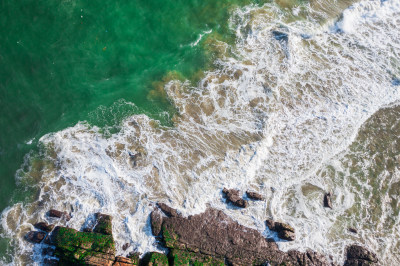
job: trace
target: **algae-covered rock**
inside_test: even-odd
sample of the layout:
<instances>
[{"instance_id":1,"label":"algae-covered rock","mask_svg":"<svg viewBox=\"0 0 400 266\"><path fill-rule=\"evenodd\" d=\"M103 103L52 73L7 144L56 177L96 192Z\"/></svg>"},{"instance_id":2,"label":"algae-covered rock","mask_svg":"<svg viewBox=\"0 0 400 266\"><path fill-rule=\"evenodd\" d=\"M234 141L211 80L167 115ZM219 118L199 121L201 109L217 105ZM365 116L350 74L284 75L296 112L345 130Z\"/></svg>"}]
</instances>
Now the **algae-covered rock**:
<instances>
[{"instance_id":1,"label":"algae-covered rock","mask_svg":"<svg viewBox=\"0 0 400 266\"><path fill-rule=\"evenodd\" d=\"M148 252L150 253L146 253L141 262L142 265L151 266L167 266L169 265L168 261L168 257L164 254L155 252Z\"/></svg>"},{"instance_id":2,"label":"algae-covered rock","mask_svg":"<svg viewBox=\"0 0 400 266\"><path fill-rule=\"evenodd\" d=\"M112 236L96 233L80 232L74 229L62 227L56 227L51 237L52 244L56 245L56 256L60 258L60 265L82 264L89 265L112 265L115 257L115 245Z\"/></svg>"},{"instance_id":3,"label":"algae-covered rock","mask_svg":"<svg viewBox=\"0 0 400 266\"><path fill-rule=\"evenodd\" d=\"M177 265L193 265L214 266L221 266L225 265L224 260L201 254L192 252L175 249L172 249L169 254L170 260L174 266Z\"/></svg>"},{"instance_id":4,"label":"algae-covered rock","mask_svg":"<svg viewBox=\"0 0 400 266\"><path fill-rule=\"evenodd\" d=\"M109 215L98 213L96 213L97 224L96 225L93 230L93 232L102 234L107 235L112 235L112 217Z\"/></svg>"}]
</instances>

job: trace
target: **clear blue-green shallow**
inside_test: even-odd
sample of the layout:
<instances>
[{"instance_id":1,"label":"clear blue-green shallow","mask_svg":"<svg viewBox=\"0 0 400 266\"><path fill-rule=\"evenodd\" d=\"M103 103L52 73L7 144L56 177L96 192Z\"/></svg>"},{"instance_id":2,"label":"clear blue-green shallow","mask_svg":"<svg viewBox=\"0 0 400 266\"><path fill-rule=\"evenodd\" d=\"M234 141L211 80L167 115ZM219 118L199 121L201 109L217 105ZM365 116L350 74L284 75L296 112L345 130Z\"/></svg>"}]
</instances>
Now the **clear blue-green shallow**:
<instances>
[{"instance_id":1,"label":"clear blue-green shallow","mask_svg":"<svg viewBox=\"0 0 400 266\"><path fill-rule=\"evenodd\" d=\"M203 45L191 46L204 31L212 30L218 36L232 41L228 26L229 13L234 7L260 2L248 0L148 0L124 1L120 0L80 1L4 0L0 1L0 211L10 204L10 200L17 189L14 176L17 169L21 166L25 154L35 149L38 139L46 133L60 130L83 120L98 126L111 126L119 123L124 117L136 113L145 113L155 118L160 118L159 114L164 111L171 113L173 109L164 99L150 99L148 95L154 81L160 80L171 71L176 71L185 77L194 80L195 73L210 67L212 60L212 53L207 53ZM133 102L138 108L134 108L125 102ZM19 197L13 197L13 201L19 201Z\"/></svg>"}]
</instances>

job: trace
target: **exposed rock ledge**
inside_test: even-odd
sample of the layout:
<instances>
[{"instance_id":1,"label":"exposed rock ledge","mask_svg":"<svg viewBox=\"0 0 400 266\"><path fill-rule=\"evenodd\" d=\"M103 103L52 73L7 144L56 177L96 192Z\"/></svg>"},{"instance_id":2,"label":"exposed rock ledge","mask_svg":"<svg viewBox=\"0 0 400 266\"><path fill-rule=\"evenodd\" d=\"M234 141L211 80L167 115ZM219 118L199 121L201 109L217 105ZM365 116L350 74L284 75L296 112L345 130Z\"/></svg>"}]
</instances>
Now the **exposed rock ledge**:
<instances>
[{"instance_id":1,"label":"exposed rock ledge","mask_svg":"<svg viewBox=\"0 0 400 266\"><path fill-rule=\"evenodd\" d=\"M27 234L26 239L34 243L44 242L55 247L53 254L57 259L46 259L45 265L113 265L118 266L141 265L264 265L330 265L325 256L311 250L304 252L293 250L286 252L279 250L276 242L264 238L262 234L256 230L241 225L228 216L223 211L210 208L204 213L187 217L183 217L175 210L164 204L158 204L165 217L158 208L151 213L150 217L153 234L160 236L160 241L169 250L168 255L154 252L147 253L139 260L139 253L133 253L127 258L116 255L115 245L112 234L112 216L96 213L97 221L92 232L80 232L74 229L65 227L57 227L50 233L46 233L47 227L43 227L42 231L32 231ZM347 246L347 259L344 265L372 265L378 262L376 255L365 248L357 245ZM270 222L269 226L273 226L275 230L284 230L292 232L294 229L283 223Z\"/></svg>"}]
</instances>

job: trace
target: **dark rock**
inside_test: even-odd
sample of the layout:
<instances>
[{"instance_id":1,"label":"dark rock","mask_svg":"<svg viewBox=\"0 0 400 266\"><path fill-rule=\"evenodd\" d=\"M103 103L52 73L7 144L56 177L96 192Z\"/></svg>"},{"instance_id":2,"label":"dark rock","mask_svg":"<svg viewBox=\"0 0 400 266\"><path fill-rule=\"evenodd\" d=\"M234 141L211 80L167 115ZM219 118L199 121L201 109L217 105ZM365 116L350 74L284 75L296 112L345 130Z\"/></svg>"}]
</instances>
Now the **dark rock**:
<instances>
[{"instance_id":1,"label":"dark rock","mask_svg":"<svg viewBox=\"0 0 400 266\"><path fill-rule=\"evenodd\" d=\"M67 221L68 221L72 218L71 217L67 212L63 212L53 209L52 209L48 212L48 216L51 217L59 218L63 218Z\"/></svg>"},{"instance_id":2,"label":"dark rock","mask_svg":"<svg viewBox=\"0 0 400 266\"><path fill-rule=\"evenodd\" d=\"M349 232L357 234L358 232L358 230L354 228L351 227L349 228L348 229Z\"/></svg>"},{"instance_id":3,"label":"dark rock","mask_svg":"<svg viewBox=\"0 0 400 266\"><path fill-rule=\"evenodd\" d=\"M371 265L377 263L378 261L377 255L370 251L366 248L358 245L351 245L346 248L346 256L347 258L344 265Z\"/></svg>"},{"instance_id":4,"label":"dark rock","mask_svg":"<svg viewBox=\"0 0 400 266\"><path fill-rule=\"evenodd\" d=\"M93 232L93 228L85 228L81 231L86 232L90 233Z\"/></svg>"},{"instance_id":5,"label":"dark rock","mask_svg":"<svg viewBox=\"0 0 400 266\"><path fill-rule=\"evenodd\" d=\"M255 200L264 200L264 199L261 194L255 192L247 191L246 192L246 193L248 197L249 198Z\"/></svg>"},{"instance_id":6,"label":"dark rock","mask_svg":"<svg viewBox=\"0 0 400 266\"><path fill-rule=\"evenodd\" d=\"M131 259L133 261L134 265L139 265L141 253L137 252L130 252L127 257Z\"/></svg>"},{"instance_id":7,"label":"dark rock","mask_svg":"<svg viewBox=\"0 0 400 266\"><path fill-rule=\"evenodd\" d=\"M93 230L93 232L102 234L107 235L112 235L112 217L109 215L98 213L94 214L96 215L97 222Z\"/></svg>"},{"instance_id":8,"label":"dark rock","mask_svg":"<svg viewBox=\"0 0 400 266\"><path fill-rule=\"evenodd\" d=\"M238 207L245 208L247 207L248 203L239 196L239 190L232 189L228 189L224 188L222 192L224 193L228 201L232 203L234 205Z\"/></svg>"},{"instance_id":9,"label":"dark rock","mask_svg":"<svg viewBox=\"0 0 400 266\"><path fill-rule=\"evenodd\" d=\"M158 236L161 232L162 225L163 219L162 215L161 214L158 210L155 210L151 212L150 217L151 229L154 236Z\"/></svg>"},{"instance_id":10,"label":"dark rock","mask_svg":"<svg viewBox=\"0 0 400 266\"><path fill-rule=\"evenodd\" d=\"M332 193L330 192L326 193L325 192L324 199L324 207L329 208L333 209L332 208L332 200L331 202Z\"/></svg>"},{"instance_id":11,"label":"dark rock","mask_svg":"<svg viewBox=\"0 0 400 266\"><path fill-rule=\"evenodd\" d=\"M130 247L130 243L126 243L122 246L122 250L124 251L126 250Z\"/></svg>"},{"instance_id":12,"label":"dark rock","mask_svg":"<svg viewBox=\"0 0 400 266\"><path fill-rule=\"evenodd\" d=\"M299 265L315 265L313 266L322 265L329 265L328 261L326 260L325 256L322 255L314 251L310 250L308 250L304 253L294 250L289 250L288 253L289 256L294 263L292 264Z\"/></svg>"},{"instance_id":13,"label":"dark rock","mask_svg":"<svg viewBox=\"0 0 400 266\"><path fill-rule=\"evenodd\" d=\"M157 203L157 205L166 216L171 217L178 217L179 215L177 211L177 210L174 209L163 203Z\"/></svg>"},{"instance_id":14,"label":"dark rock","mask_svg":"<svg viewBox=\"0 0 400 266\"><path fill-rule=\"evenodd\" d=\"M272 33L275 39L279 41L282 41L286 43L288 42L288 34L284 32L273 30Z\"/></svg>"},{"instance_id":15,"label":"dark rock","mask_svg":"<svg viewBox=\"0 0 400 266\"><path fill-rule=\"evenodd\" d=\"M113 265L116 266L127 266L138 265L138 261L134 261L134 260L130 258L120 257L122 256L117 256L115 259L115 261Z\"/></svg>"},{"instance_id":16,"label":"dark rock","mask_svg":"<svg viewBox=\"0 0 400 266\"><path fill-rule=\"evenodd\" d=\"M295 232L294 228L287 224L279 222L275 222L272 220L266 220L266 224L270 230L275 231L278 233L278 237L285 240L291 241L295 240Z\"/></svg>"},{"instance_id":17,"label":"dark rock","mask_svg":"<svg viewBox=\"0 0 400 266\"><path fill-rule=\"evenodd\" d=\"M167 266L169 265L167 256L165 254L154 252L150 252L145 254L140 263L140 264L144 265L153 266Z\"/></svg>"},{"instance_id":18,"label":"dark rock","mask_svg":"<svg viewBox=\"0 0 400 266\"><path fill-rule=\"evenodd\" d=\"M59 265L59 261L56 259L49 258L45 258L43 262L43 265L46 266L57 266Z\"/></svg>"},{"instance_id":19,"label":"dark rock","mask_svg":"<svg viewBox=\"0 0 400 266\"><path fill-rule=\"evenodd\" d=\"M45 237L46 235L47 234L42 232L36 231L30 231L25 235L25 239L30 242L35 243L41 243Z\"/></svg>"},{"instance_id":20,"label":"dark rock","mask_svg":"<svg viewBox=\"0 0 400 266\"><path fill-rule=\"evenodd\" d=\"M43 248L42 251L42 255L45 256L53 256L54 254L54 250L55 252L54 248L50 247L45 247L47 248Z\"/></svg>"},{"instance_id":21,"label":"dark rock","mask_svg":"<svg viewBox=\"0 0 400 266\"><path fill-rule=\"evenodd\" d=\"M204 254L187 251L177 249L173 249L169 252L168 256L173 265L225 265L223 259L218 259L211 256L205 255Z\"/></svg>"},{"instance_id":22,"label":"dark rock","mask_svg":"<svg viewBox=\"0 0 400 266\"><path fill-rule=\"evenodd\" d=\"M54 226L55 225L51 224L50 225L44 222L41 222L34 224L34 227L40 230L47 232L51 232L53 230Z\"/></svg>"},{"instance_id":23,"label":"dark rock","mask_svg":"<svg viewBox=\"0 0 400 266\"><path fill-rule=\"evenodd\" d=\"M298 266L298 256L308 257L307 253L298 252L296 256L290 254L279 250L276 242L271 242L264 238L262 234L256 230L241 225L225 214L221 211L209 208L206 212L186 218L182 217L176 217L164 218L163 228L162 232L165 245L168 248L199 253L210 256L216 259L226 259L229 264L236 265L259 265L268 262L272 265L285 263L289 265L293 264ZM328 265L324 257L316 253L312 257L314 261L314 265Z\"/></svg>"}]
</instances>

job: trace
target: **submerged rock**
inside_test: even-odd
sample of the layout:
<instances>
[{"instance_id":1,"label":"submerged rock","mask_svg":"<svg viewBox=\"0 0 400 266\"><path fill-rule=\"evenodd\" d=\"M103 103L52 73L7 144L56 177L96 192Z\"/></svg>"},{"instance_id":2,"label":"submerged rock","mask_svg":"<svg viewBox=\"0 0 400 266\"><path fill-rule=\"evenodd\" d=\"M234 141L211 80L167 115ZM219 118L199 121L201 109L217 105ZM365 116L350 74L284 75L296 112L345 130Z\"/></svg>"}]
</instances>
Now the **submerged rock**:
<instances>
[{"instance_id":1,"label":"submerged rock","mask_svg":"<svg viewBox=\"0 0 400 266\"><path fill-rule=\"evenodd\" d=\"M374 253L370 251L366 248L359 245L351 245L346 248L346 258L347 258L344 264L346 266L367 265L371 265L373 264L378 263L378 259L375 253Z\"/></svg>"},{"instance_id":2,"label":"submerged rock","mask_svg":"<svg viewBox=\"0 0 400 266\"><path fill-rule=\"evenodd\" d=\"M59 218L63 218L67 221L68 221L72 218L71 217L67 212L63 212L53 209L52 209L48 212L48 216L51 217Z\"/></svg>"},{"instance_id":3,"label":"submerged rock","mask_svg":"<svg viewBox=\"0 0 400 266\"><path fill-rule=\"evenodd\" d=\"M34 224L34 227L38 229L46 232L50 232L54 229L54 225L52 224L50 224L50 225L45 222L41 222Z\"/></svg>"},{"instance_id":4,"label":"submerged rock","mask_svg":"<svg viewBox=\"0 0 400 266\"><path fill-rule=\"evenodd\" d=\"M224 188L222 192L224 193L227 200L237 207L246 208L248 204L248 202L240 197L239 194L239 190L232 189L228 189Z\"/></svg>"},{"instance_id":5,"label":"submerged rock","mask_svg":"<svg viewBox=\"0 0 400 266\"><path fill-rule=\"evenodd\" d=\"M260 194L256 192L246 191L246 193L248 197L249 198L255 200L264 200L264 199L261 194Z\"/></svg>"},{"instance_id":6,"label":"submerged rock","mask_svg":"<svg viewBox=\"0 0 400 266\"><path fill-rule=\"evenodd\" d=\"M266 224L270 230L275 231L278 233L278 237L285 240L291 241L295 240L295 231L293 227L285 223L277 222L276 222L272 220L266 220Z\"/></svg>"},{"instance_id":7,"label":"submerged rock","mask_svg":"<svg viewBox=\"0 0 400 266\"><path fill-rule=\"evenodd\" d=\"M112 217L109 215L98 213L94 214L96 215L97 224L95 226L93 230L93 232L102 234L107 235L112 235Z\"/></svg>"},{"instance_id":8,"label":"submerged rock","mask_svg":"<svg viewBox=\"0 0 400 266\"><path fill-rule=\"evenodd\" d=\"M46 235L47 234L42 232L36 231L30 231L25 235L25 239L30 242L35 243L41 243L44 239Z\"/></svg>"},{"instance_id":9,"label":"submerged rock","mask_svg":"<svg viewBox=\"0 0 400 266\"><path fill-rule=\"evenodd\" d=\"M325 194L324 197L324 207L329 208L333 209L332 208L332 202L331 200L332 194L333 193L329 192Z\"/></svg>"},{"instance_id":10,"label":"submerged rock","mask_svg":"<svg viewBox=\"0 0 400 266\"><path fill-rule=\"evenodd\" d=\"M348 227L348 231L352 233L357 234L358 232L358 230L354 228L350 227L349 229Z\"/></svg>"},{"instance_id":11,"label":"submerged rock","mask_svg":"<svg viewBox=\"0 0 400 266\"><path fill-rule=\"evenodd\" d=\"M154 236L158 236L161 232L162 226L163 218L161 214L158 210L155 210L151 212L150 217L151 229Z\"/></svg>"}]
</instances>

